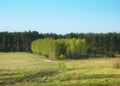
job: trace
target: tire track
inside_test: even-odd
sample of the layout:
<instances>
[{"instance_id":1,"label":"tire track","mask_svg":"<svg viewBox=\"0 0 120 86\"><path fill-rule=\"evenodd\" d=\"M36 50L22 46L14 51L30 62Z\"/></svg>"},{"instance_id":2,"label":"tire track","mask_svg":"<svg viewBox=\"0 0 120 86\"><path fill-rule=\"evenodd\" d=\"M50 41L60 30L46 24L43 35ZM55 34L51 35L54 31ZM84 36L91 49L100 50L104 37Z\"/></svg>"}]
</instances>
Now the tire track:
<instances>
[{"instance_id":1,"label":"tire track","mask_svg":"<svg viewBox=\"0 0 120 86\"><path fill-rule=\"evenodd\" d=\"M35 74L28 76L22 78L8 83L9 82L2 82L1 81L0 86L9 86L14 84L28 82L32 82L36 80L41 77L48 76L46 77L50 76L55 75L62 72L58 71L51 71L49 72L39 72Z\"/></svg>"}]
</instances>

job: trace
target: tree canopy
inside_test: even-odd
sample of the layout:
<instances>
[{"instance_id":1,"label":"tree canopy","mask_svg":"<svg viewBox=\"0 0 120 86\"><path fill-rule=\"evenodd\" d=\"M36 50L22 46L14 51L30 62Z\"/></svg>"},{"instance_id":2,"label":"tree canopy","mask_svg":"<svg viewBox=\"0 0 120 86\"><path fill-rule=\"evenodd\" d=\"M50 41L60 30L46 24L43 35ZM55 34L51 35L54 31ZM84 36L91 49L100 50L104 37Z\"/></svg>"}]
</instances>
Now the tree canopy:
<instances>
[{"instance_id":1,"label":"tree canopy","mask_svg":"<svg viewBox=\"0 0 120 86\"><path fill-rule=\"evenodd\" d=\"M44 39L40 39L33 41L31 45L31 49L33 53L38 53L38 54L46 56L53 59L58 58L58 59L69 58L79 58L87 56L88 52L87 54L88 50L88 45L84 39L77 39L79 38L75 39L77 38L67 39L55 39L48 38Z\"/></svg>"},{"instance_id":2,"label":"tree canopy","mask_svg":"<svg viewBox=\"0 0 120 86\"><path fill-rule=\"evenodd\" d=\"M66 54L69 53L71 54L69 54L72 58L72 54L77 52L81 52L84 53L84 51L80 51L73 48L76 47L82 48L82 46L78 46L79 44L80 43L86 41L86 42L89 46L88 52L87 53L91 56L102 56L106 55L110 56L114 54L119 54L120 52L120 33L114 33L116 32L110 33L71 33L63 35L59 34L60 35L53 33L44 33L46 34L39 33L36 31L30 31L26 32L27 31L23 32L0 32L0 52L16 52L20 51L25 52L31 52L31 45L32 41L39 39L41 39L50 38L54 40L58 40L60 39L62 40L55 45L59 47L57 48L62 48L60 49L66 48L66 50ZM64 45L68 43L72 43L67 48L65 47L68 45L64 46ZM67 42L63 42L63 39L73 39L70 41L71 40L67 40L65 41ZM72 49L76 51L75 52L71 51ZM58 53L64 52L64 50L63 50ZM76 40L78 39L84 39L82 40ZM60 56L63 57L63 55ZM49 46L49 43L48 44ZM68 52L69 51L71 52Z\"/></svg>"}]
</instances>

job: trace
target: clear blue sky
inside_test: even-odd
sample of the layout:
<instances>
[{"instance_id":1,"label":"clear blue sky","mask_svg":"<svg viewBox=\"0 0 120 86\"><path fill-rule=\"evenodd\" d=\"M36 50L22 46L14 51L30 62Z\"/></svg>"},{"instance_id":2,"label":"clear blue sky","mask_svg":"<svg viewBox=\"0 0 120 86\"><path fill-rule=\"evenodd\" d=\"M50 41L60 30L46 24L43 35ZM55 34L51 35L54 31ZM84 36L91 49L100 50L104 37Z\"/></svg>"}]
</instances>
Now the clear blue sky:
<instances>
[{"instance_id":1,"label":"clear blue sky","mask_svg":"<svg viewBox=\"0 0 120 86\"><path fill-rule=\"evenodd\" d=\"M104 33L111 32L120 32L120 0L0 0L0 32L3 31L8 31L12 32L17 31L27 31L29 30L34 31L38 31L41 33L50 33L50 32L54 33L63 34L73 32L80 32L78 33L85 32L83 33L91 32L100 33L100 32Z\"/></svg>"}]
</instances>

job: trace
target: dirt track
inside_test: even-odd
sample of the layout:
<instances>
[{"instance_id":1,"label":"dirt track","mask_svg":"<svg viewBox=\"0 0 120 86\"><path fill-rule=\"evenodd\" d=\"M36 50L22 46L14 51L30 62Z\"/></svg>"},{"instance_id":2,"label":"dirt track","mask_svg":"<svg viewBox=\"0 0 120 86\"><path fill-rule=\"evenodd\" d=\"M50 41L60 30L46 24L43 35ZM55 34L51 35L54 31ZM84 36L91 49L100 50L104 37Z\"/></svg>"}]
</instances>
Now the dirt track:
<instances>
[{"instance_id":1,"label":"dirt track","mask_svg":"<svg viewBox=\"0 0 120 86\"><path fill-rule=\"evenodd\" d=\"M33 75L28 76L14 81L10 82L9 83L5 82L0 83L0 86L8 86L19 83L30 82L34 81L41 77L48 76L50 76L60 73L60 71L51 71L49 72L39 72Z\"/></svg>"}]
</instances>

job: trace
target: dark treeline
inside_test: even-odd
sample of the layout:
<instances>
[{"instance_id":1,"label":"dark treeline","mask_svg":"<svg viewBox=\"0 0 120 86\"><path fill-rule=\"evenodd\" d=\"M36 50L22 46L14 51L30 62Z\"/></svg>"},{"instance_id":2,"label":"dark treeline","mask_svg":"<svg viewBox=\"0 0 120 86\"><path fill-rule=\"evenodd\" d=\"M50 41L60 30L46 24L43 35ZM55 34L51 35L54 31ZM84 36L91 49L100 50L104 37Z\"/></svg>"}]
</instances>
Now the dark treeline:
<instances>
[{"instance_id":1,"label":"dark treeline","mask_svg":"<svg viewBox=\"0 0 120 86\"><path fill-rule=\"evenodd\" d=\"M13 32L15 33L7 32L0 32L0 51L3 52L9 52L22 51L29 52L30 50L30 46L32 41L40 37L39 33L35 31L31 32L30 31L28 32Z\"/></svg>"},{"instance_id":2,"label":"dark treeline","mask_svg":"<svg viewBox=\"0 0 120 86\"><path fill-rule=\"evenodd\" d=\"M103 55L105 54L109 56L110 55L117 53L120 53L120 33L85 33L87 34L83 33L71 33L63 35L59 35L51 33L47 33L45 34L39 33L35 31L29 31L27 32L0 32L0 52L13 52L20 51L27 52L31 52L31 43L32 41L37 39L40 38L51 38L55 39L62 38L76 38L85 39L87 42L89 46L89 51L88 53L92 55L97 55L95 56Z\"/></svg>"},{"instance_id":3,"label":"dark treeline","mask_svg":"<svg viewBox=\"0 0 120 86\"><path fill-rule=\"evenodd\" d=\"M36 31L31 31L33 32L29 31L28 32L24 31L26 32L0 32L0 52L20 52L18 51L22 52L20 51L25 52L31 52L31 42L36 39L41 38L49 38L49 37L54 39L63 38L64 36L63 35L59 35L51 33L50 34L46 33L46 34L39 33Z\"/></svg>"},{"instance_id":4,"label":"dark treeline","mask_svg":"<svg viewBox=\"0 0 120 86\"><path fill-rule=\"evenodd\" d=\"M97 56L105 56L103 55L110 56L114 56L114 54L119 54L120 52L120 33L115 33L116 32L112 33L86 33L88 34L80 33L81 34L77 33L79 34L73 33L71 33L64 36L70 38L76 37L74 38L86 39L86 40L89 45L89 50L88 54L90 55Z\"/></svg>"}]
</instances>

